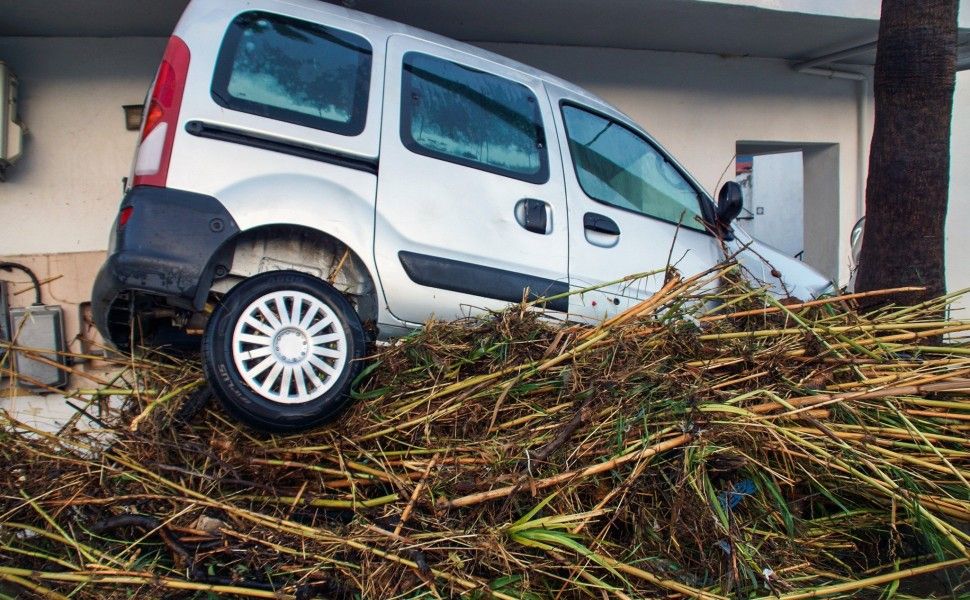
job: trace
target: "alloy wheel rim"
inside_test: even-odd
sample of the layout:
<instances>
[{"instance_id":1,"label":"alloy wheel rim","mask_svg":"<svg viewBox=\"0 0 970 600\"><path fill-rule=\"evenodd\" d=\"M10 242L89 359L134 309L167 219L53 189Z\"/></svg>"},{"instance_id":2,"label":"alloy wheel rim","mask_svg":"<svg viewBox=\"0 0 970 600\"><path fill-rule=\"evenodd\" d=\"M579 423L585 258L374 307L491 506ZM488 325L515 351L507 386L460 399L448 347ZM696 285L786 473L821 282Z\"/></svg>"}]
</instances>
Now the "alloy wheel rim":
<instances>
[{"instance_id":1,"label":"alloy wheel rim","mask_svg":"<svg viewBox=\"0 0 970 600\"><path fill-rule=\"evenodd\" d=\"M249 304L237 320L232 337L232 357L240 376L254 392L269 400L285 404L302 404L318 398L332 388L343 371L348 358L347 338L340 321L332 308L314 296L301 292L284 290L265 294Z\"/></svg>"}]
</instances>

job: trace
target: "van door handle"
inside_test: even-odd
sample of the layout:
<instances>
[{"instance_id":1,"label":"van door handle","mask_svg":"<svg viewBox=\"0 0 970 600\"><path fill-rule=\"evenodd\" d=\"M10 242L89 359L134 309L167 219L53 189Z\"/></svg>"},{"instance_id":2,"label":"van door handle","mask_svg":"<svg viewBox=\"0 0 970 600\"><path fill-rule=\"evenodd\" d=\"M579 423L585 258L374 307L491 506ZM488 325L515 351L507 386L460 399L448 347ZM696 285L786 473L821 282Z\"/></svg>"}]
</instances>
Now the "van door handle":
<instances>
[{"instance_id":1,"label":"van door handle","mask_svg":"<svg viewBox=\"0 0 970 600\"><path fill-rule=\"evenodd\" d=\"M545 235L551 232L548 205L546 202L537 199L529 198L524 198L517 202L514 210L516 221L525 229L531 232Z\"/></svg>"},{"instance_id":2,"label":"van door handle","mask_svg":"<svg viewBox=\"0 0 970 600\"><path fill-rule=\"evenodd\" d=\"M584 215L583 223L586 230L609 235L620 235L620 230L616 222L604 215L590 212Z\"/></svg>"}]
</instances>

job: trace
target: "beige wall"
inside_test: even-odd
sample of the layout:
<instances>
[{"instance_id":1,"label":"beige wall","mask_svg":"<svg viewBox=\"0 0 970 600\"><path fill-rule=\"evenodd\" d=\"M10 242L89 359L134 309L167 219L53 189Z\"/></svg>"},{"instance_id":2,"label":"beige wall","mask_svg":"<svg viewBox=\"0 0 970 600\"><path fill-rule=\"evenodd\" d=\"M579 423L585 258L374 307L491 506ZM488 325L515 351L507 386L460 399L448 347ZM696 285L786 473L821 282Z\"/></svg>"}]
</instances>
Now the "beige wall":
<instances>
[{"instance_id":1,"label":"beige wall","mask_svg":"<svg viewBox=\"0 0 970 600\"><path fill-rule=\"evenodd\" d=\"M858 86L857 82L797 74L784 61L712 57L707 55L604 49L562 48L525 45L491 44L486 47L563 77L597 93L626 112L665 145L709 191L713 192L734 152L734 144L740 140L839 143L838 193L840 209L837 237L831 231L832 223L811 224L806 216L806 239L838 240L839 279L845 284L848 274L848 235L858 216ZM970 113L970 71L958 72L952 123L950 200L947 218L947 284L952 291L970 287L970 246L966 242L970 229ZM870 90L865 107L864 163L866 167L873 111ZM970 295L956 305L963 310L959 318L970 318Z\"/></svg>"},{"instance_id":2,"label":"beige wall","mask_svg":"<svg viewBox=\"0 0 970 600\"><path fill-rule=\"evenodd\" d=\"M837 223L815 221L805 236L839 241L836 251L842 282L847 277L847 235L856 218L858 128L857 83L797 74L782 60L726 58L692 54L525 45L491 44L486 47L562 76L594 91L632 116L672 152L709 191L714 191L724 172L733 169L733 157L738 140L838 144L837 196L842 211ZM125 130L121 105L141 103L164 46L163 38L88 39L46 38L0 38L0 56L21 76L21 114L30 131L22 161L9 170L9 181L0 184L0 256L104 251L108 231L120 198L121 178L127 175L137 134ZM952 192L948 225L950 289L970 286L970 252L962 237L970 228L970 172L961 166L970 164L970 75L960 73L954 119ZM79 272L64 277L89 277Z\"/></svg>"},{"instance_id":3,"label":"beige wall","mask_svg":"<svg viewBox=\"0 0 970 600\"><path fill-rule=\"evenodd\" d=\"M659 139L712 192L729 168L738 140L839 144L838 202L845 208L840 224L823 221L826 231L806 232L806 239L843 240L855 219L857 126L856 83L795 74L783 60L736 59L694 54L520 45L489 45L493 49L581 84L619 106ZM10 180L0 186L0 204L4 217L0 230L0 255L98 250L105 249L107 230L118 204L122 178L128 171L137 133L125 131L121 105L141 101L165 42L159 39L74 39L10 38L0 41L0 54L22 78L22 117L30 130L23 160L10 170ZM847 249L827 243L825 265L844 265Z\"/></svg>"},{"instance_id":4,"label":"beige wall","mask_svg":"<svg viewBox=\"0 0 970 600\"><path fill-rule=\"evenodd\" d=\"M88 340L100 340L92 324L80 315L79 306L90 301L91 287L98 270L105 259L105 251L92 251L88 252L4 256L3 260L12 260L29 268L35 273L42 285L42 302L47 305L60 305L64 311L65 338L71 351L78 352L85 350L78 335ZM27 276L20 271L0 272L0 278L11 283L7 296L11 306L28 306L34 302L33 286Z\"/></svg>"},{"instance_id":5,"label":"beige wall","mask_svg":"<svg viewBox=\"0 0 970 600\"><path fill-rule=\"evenodd\" d=\"M128 174L137 134L126 130L122 105L142 103L164 48L164 40L139 38L109 39L0 38L0 56L21 79L20 113L29 131L21 161L8 170L8 181L0 184L0 255L74 252L105 250L110 223L121 199L121 179Z\"/></svg>"},{"instance_id":6,"label":"beige wall","mask_svg":"<svg viewBox=\"0 0 970 600\"><path fill-rule=\"evenodd\" d=\"M810 218L813 209L824 212L826 207L806 205L806 241L827 240L819 249L806 249L806 256L820 256L814 262L816 267L831 267L826 275L835 276L836 265L842 283L848 280L848 234L857 218L858 180L858 83L850 80L830 79L796 73L783 60L728 58L709 55L609 49L568 48L525 45L491 44L487 48L536 66L585 87L619 107L661 142L713 194L726 173L733 179L735 146L738 141L804 144L838 144L837 201L842 208L838 224L826 219Z\"/></svg>"},{"instance_id":7,"label":"beige wall","mask_svg":"<svg viewBox=\"0 0 970 600\"><path fill-rule=\"evenodd\" d=\"M67 350L88 357L97 356L103 349L103 343L90 318L90 311L81 311L81 305L89 301L92 282L106 255L103 251L6 256L0 260L12 260L31 269L41 282L43 304L60 306L63 315L62 328ZM27 410L23 418L34 418L41 414L53 412L63 416L66 409L61 399L41 406L17 406L4 399L25 394L30 389L18 387L17 377L9 370L10 362L0 360L0 408L18 413ZM98 359L76 356L71 363L73 368L67 384L68 389L87 388L107 381L104 377L113 367ZM0 278L10 283L8 298L11 306L26 306L34 303L34 290L27 276L20 271L0 272ZM11 326L16 333L19 323L12 321Z\"/></svg>"},{"instance_id":8,"label":"beige wall","mask_svg":"<svg viewBox=\"0 0 970 600\"><path fill-rule=\"evenodd\" d=\"M82 344L81 339L99 339L90 322L84 322L78 307L89 300L94 277L103 262L109 228L121 198L121 178L128 174L137 133L126 131L122 104L141 104L165 45L162 39L78 39L0 38L0 58L20 77L20 114L29 131L21 161L8 170L8 180L0 185L0 260L14 260L34 270L43 284L42 302L61 306L64 312L64 332L70 351L98 350ZM0 278L12 282L9 298L12 306L25 306L34 300L29 280L20 272L0 273ZM70 387L91 386L88 373L104 369L98 362L75 365L77 374L71 378ZM5 390L0 397L14 392Z\"/></svg>"}]
</instances>

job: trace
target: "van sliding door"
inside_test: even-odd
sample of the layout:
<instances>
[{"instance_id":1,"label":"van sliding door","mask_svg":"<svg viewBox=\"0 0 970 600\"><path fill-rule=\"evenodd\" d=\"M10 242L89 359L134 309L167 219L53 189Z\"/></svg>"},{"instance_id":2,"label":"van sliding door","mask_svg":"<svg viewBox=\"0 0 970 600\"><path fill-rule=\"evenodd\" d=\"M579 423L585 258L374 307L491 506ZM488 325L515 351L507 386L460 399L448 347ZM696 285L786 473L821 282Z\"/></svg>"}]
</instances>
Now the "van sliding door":
<instances>
[{"instance_id":1,"label":"van sliding door","mask_svg":"<svg viewBox=\"0 0 970 600\"><path fill-rule=\"evenodd\" d=\"M563 175L550 106L542 81L516 70L470 54L404 36L391 36L388 45L375 230L375 259L390 311L401 320L419 323L431 316L448 320L478 308L495 309L523 299L558 294L568 290L568 228ZM562 299L549 304L552 309L565 310L569 301Z\"/></svg>"}]
</instances>

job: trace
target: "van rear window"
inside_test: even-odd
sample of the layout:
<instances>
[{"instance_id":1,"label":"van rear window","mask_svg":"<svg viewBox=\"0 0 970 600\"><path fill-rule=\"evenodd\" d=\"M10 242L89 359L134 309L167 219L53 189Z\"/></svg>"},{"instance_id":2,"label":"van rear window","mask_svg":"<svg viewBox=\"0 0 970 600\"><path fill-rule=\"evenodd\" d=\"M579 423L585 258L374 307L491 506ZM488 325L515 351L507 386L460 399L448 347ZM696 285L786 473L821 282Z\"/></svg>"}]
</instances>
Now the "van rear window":
<instances>
[{"instance_id":1,"label":"van rear window","mask_svg":"<svg viewBox=\"0 0 970 600\"><path fill-rule=\"evenodd\" d=\"M360 134L365 126L371 70L372 46L363 38L355 34L284 16L255 11L239 14L231 24L221 47L211 91L214 101L226 108L349 136Z\"/></svg>"}]
</instances>

